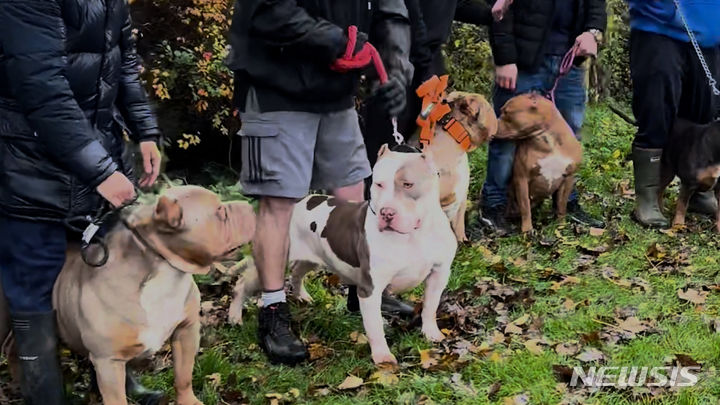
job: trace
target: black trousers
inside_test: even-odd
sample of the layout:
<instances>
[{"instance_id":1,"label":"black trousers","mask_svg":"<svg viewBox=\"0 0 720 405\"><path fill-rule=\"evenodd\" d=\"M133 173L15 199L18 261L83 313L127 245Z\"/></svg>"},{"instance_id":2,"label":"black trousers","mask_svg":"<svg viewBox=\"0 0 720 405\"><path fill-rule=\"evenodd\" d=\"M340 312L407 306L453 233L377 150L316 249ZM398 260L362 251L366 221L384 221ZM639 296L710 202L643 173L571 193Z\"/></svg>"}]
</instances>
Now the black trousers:
<instances>
[{"instance_id":1,"label":"black trousers","mask_svg":"<svg viewBox=\"0 0 720 405\"><path fill-rule=\"evenodd\" d=\"M676 117L681 117L701 124L710 122L713 118L715 101L700 62L691 44L657 34L633 30L630 37L630 66L633 83L633 98L632 105L638 128L634 142L635 146L643 148L663 148L667 140ZM702 49L711 72L717 75L718 48Z\"/></svg>"}]
</instances>

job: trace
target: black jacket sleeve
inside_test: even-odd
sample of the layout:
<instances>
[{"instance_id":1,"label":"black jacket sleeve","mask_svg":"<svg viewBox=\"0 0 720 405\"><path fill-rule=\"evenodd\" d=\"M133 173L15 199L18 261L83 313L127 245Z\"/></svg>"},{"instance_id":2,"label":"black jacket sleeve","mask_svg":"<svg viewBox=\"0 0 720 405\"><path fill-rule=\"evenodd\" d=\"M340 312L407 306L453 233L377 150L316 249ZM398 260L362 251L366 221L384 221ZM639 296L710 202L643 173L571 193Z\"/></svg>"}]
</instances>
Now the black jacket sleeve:
<instances>
[{"instance_id":1,"label":"black jacket sleeve","mask_svg":"<svg viewBox=\"0 0 720 405\"><path fill-rule=\"evenodd\" d=\"M585 9L586 20L584 24L585 31L592 29L597 29L601 31L606 31L607 17L606 0L586 0L585 4L586 10Z\"/></svg>"},{"instance_id":2,"label":"black jacket sleeve","mask_svg":"<svg viewBox=\"0 0 720 405\"><path fill-rule=\"evenodd\" d=\"M455 20L466 23L481 26L487 26L491 25L493 21L491 8L484 0L459 0L457 4L455 15Z\"/></svg>"},{"instance_id":3,"label":"black jacket sleeve","mask_svg":"<svg viewBox=\"0 0 720 405\"><path fill-rule=\"evenodd\" d=\"M422 68L429 66L432 60L432 55L427 43L427 30L419 0L405 0L411 25L411 42L410 60L417 70Z\"/></svg>"},{"instance_id":4,"label":"black jacket sleeve","mask_svg":"<svg viewBox=\"0 0 720 405\"><path fill-rule=\"evenodd\" d=\"M122 36L120 46L122 54L122 63L119 90L116 104L130 130L130 137L134 142L151 141L158 141L160 136L158 125L154 115L149 106L147 96L140 79L140 63L137 54L130 16L128 15L122 31Z\"/></svg>"},{"instance_id":5,"label":"black jacket sleeve","mask_svg":"<svg viewBox=\"0 0 720 405\"><path fill-rule=\"evenodd\" d=\"M2 0L0 4L0 39L4 55L10 90L48 154L62 167L90 186L95 187L117 170L117 166L105 149L93 135L93 128L78 105L64 72L67 61L65 49L65 29L58 0Z\"/></svg>"},{"instance_id":6,"label":"black jacket sleeve","mask_svg":"<svg viewBox=\"0 0 720 405\"><path fill-rule=\"evenodd\" d=\"M379 2L379 9L375 12L370 42L377 46L389 75L393 74L398 75L405 79L405 85L409 85L413 76L414 69L409 59L411 44L411 31L408 10L403 0L385 0Z\"/></svg>"},{"instance_id":7,"label":"black jacket sleeve","mask_svg":"<svg viewBox=\"0 0 720 405\"><path fill-rule=\"evenodd\" d=\"M342 28L323 19L310 16L304 9L298 6L296 0L261 0L255 7L246 9L251 13L250 20L250 31L252 35L265 41L269 44L279 47L294 48L299 52L329 64L342 55L347 42L345 32Z\"/></svg>"},{"instance_id":8,"label":"black jacket sleeve","mask_svg":"<svg viewBox=\"0 0 720 405\"><path fill-rule=\"evenodd\" d=\"M500 66L517 63L517 51L515 43L514 30L514 23L513 6L510 6L501 21L494 21L491 26L490 35L490 42L495 65Z\"/></svg>"}]
</instances>

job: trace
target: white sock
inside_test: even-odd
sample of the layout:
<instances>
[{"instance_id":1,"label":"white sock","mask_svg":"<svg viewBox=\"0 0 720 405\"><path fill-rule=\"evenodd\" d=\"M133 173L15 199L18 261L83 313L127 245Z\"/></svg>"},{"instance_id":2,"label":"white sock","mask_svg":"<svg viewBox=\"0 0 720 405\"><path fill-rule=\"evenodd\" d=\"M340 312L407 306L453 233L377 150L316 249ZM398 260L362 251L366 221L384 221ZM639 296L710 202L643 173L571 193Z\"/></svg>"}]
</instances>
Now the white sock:
<instances>
[{"instance_id":1,"label":"white sock","mask_svg":"<svg viewBox=\"0 0 720 405\"><path fill-rule=\"evenodd\" d=\"M267 307L273 304L286 302L286 294L284 289L273 291L269 292L263 291L261 296L263 307Z\"/></svg>"}]
</instances>

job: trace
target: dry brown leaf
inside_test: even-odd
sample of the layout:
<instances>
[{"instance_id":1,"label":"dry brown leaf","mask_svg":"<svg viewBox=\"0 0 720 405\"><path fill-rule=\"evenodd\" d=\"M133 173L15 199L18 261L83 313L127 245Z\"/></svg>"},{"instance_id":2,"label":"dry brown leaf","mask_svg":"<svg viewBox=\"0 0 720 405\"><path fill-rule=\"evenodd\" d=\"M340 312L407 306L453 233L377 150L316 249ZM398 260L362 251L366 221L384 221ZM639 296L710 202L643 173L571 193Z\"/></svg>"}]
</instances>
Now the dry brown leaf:
<instances>
[{"instance_id":1,"label":"dry brown leaf","mask_svg":"<svg viewBox=\"0 0 720 405\"><path fill-rule=\"evenodd\" d=\"M568 298L563 302L563 306L566 310L570 311L574 310L576 305L577 305L572 299Z\"/></svg>"},{"instance_id":2,"label":"dry brown leaf","mask_svg":"<svg viewBox=\"0 0 720 405\"><path fill-rule=\"evenodd\" d=\"M362 378L353 375L349 375L338 387L338 389L343 390L350 390L358 388L364 384L364 382Z\"/></svg>"},{"instance_id":3,"label":"dry brown leaf","mask_svg":"<svg viewBox=\"0 0 720 405\"><path fill-rule=\"evenodd\" d=\"M215 389L219 387L222 381L222 377L221 377L220 373L214 373L207 376L206 375L206 379L211 384L209 385Z\"/></svg>"},{"instance_id":4,"label":"dry brown leaf","mask_svg":"<svg viewBox=\"0 0 720 405\"><path fill-rule=\"evenodd\" d=\"M507 334L522 334L523 332L522 328L521 328L513 323L509 323L505 328L504 332Z\"/></svg>"},{"instance_id":5,"label":"dry brown leaf","mask_svg":"<svg viewBox=\"0 0 720 405\"><path fill-rule=\"evenodd\" d=\"M504 343L505 339L505 336L500 332L496 330L494 330L489 342L491 346L492 345L503 343Z\"/></svg>"},{"instance_id":6,"label":"dry brown leaf","mask_svg":"<svg viewBox=\"0 0 720 405\"><path fill-rule=\"evenodd\" d=\"M605 359L605 355L597 349L593 348L587 348L579 355L575 357L582 362L590 362L601 361Z\"/></svg>"},{"instance_id":7,"label":"dry brown leaf","mask_svg":"<svg viewBox=\"0 0 720 405\"><path fill-rule=\"evenodd\" d=\"M424 369L428 369L438 364L438 359L434 357L433 349L427 349L425 350L420 350L420 357L421 367Z\"/></svg>"},{"instance_id":8,"label":"dry brown leaf","mask_svg":"<svg viewBox=\"0 0 720 405\"><path fill-rule=\"evenodd\" d=\"M630 317L618 323L618 327L623 330L635 334L641 333L647 330L648 326L644 322L640 321L637 317Z\"/></svg>"},{"instance_id":9,"label":"dry brown leaf","mask_svg":"<svg viewBox=\"0 0 720 405\"><path fill-rule=\"evenodd\" d=\"M571 341L556 345L555 350L559 355L566 356L573 356L580 352L581 347L577 341Z\"/></svg>"},{"instance_id":10,"label":"dry brown leaf","mask_svg":"<svg viewBox=\"0 0 720 405\"><path fill-rule=\"evenodd\" d=\"M397 384L399 381L399 377L395 373L395 367L385 365L381 365L369 378L369 382L379 384L385 386L389 386Z\"/></svg>"},{"instance_id":11,"label":"dry brown leaf","mask_svg":"<svg viewBox=\"0 0 720 405\"><path fill-rule=\"evenodd\" d=\"M579 278L578 278L574 276L566 276L559 282L553 282L550 288L551 290L556 291L557 291L562 287L568 284L577 284L580 282Z\"/></svg>"},{"instance_id":12,"label":"dry brown leaf","mask_svg":"<svg viewBox=\"0 0 720 405\"><path fill-rule=\"evenodd\" d=\"M677 293L679 298L683 300L688 301L694 304L699 305L704 304L706 300L708 295L708 291L700 291L691 288L684 291L681 288Z\"/></svg>"},{"instance_id":13,"label":"dry brown leaf","mask_svg":"<svg viewBox=\"0 0 720 405\"><path fill-rule=\"evenodd\" d=\"M526 394L521 394L511 397L505 397L503 400L503 405L526 405L530 403L529 396Z\"/></svg>"},{"instance_id":14,"label":"dry brown leaf","mask_svg":"<svg viewBox=\"0 0 720 405\"><path fill-rule=\"evenodd\" d=\"M605 233L605 229L591 227L589 231L590 235L593 236L601 236Z\"/></svg>"},{"instance_id":15,"label":"dry brown leaf","mask_svg":"<svg viewBox=\"0 0 720 405\"><path fill-rule=\"evenodd\" d=\"M541 339L531 339L525 342L524 343L525 348L526 347L529 352L535 355L542 355L544 351L542 347L538 345L543 342L542 341Z\"/></svg>"},{"instance_id":16,"label":"dry brown leaf","mask_svg":"<svg viewBox=\"0 0 720 405\"><path fill-rule=\"evenodd\" d=\"M363 345L368 343L368 339L366 335L363 333L357 331L353 331L352 333L351 331L350 337L351 341L358 345Z\"/></svg>"}]
</instances>

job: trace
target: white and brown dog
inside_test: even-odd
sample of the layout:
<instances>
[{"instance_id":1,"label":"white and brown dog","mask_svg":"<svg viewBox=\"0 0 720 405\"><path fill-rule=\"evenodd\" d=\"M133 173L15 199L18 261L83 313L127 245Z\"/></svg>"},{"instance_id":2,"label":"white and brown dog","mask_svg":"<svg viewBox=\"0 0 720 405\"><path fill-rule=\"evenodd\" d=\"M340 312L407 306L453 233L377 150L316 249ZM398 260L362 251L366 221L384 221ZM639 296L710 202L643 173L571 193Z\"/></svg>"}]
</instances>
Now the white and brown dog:
<instances>
[{"instance_id":1,"label":"white and brown dog","mask_svg":"<svg viewBox=\"0 0 720 405\"><path fill-rule=\"evenodd\" d=\"M431 158L427 154L393 152L384 144L379 153L379 158L374 168L370 202L344 202L328 196L318 195L309 196L296 205L291 222L289 261L292 267L292 291L302 300L311 300L303 285L304 275L318 265L326 267L348 284L357 285L361 313L375 363L397 363L385 339L381 314L381 298L384 291L399 292L413 288L425 281L425 292L422 319L422 332L431 341L441 341L444 337L436 324L436 312L450 275L450 267L456 252L457 244L446 216L440 204L438 172ZM240 321L244 297L259 292L260 286L255 269L248 269L236 288L236 294L230 310L231 321Z\"/></svg>"}]
</instances>

